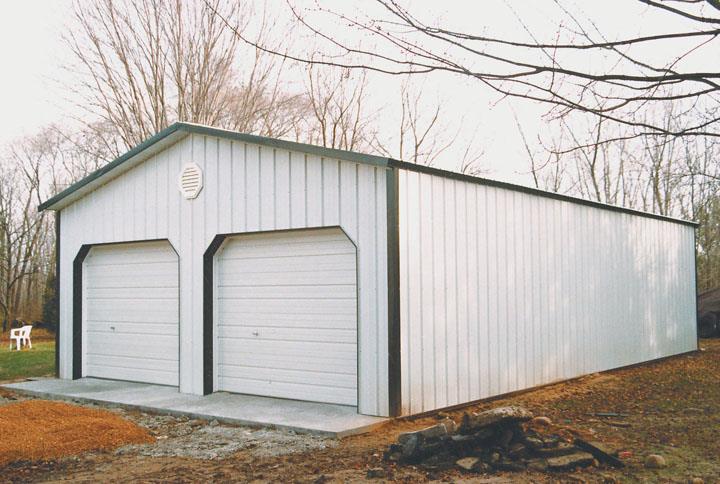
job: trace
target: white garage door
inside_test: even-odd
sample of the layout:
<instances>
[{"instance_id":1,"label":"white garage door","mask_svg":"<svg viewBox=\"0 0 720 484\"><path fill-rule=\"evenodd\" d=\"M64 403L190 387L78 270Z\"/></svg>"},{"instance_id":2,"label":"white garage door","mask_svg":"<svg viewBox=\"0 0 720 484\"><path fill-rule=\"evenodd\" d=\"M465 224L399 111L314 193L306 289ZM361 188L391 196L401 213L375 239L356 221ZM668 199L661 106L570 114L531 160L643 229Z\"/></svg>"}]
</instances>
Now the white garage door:
<instances>
[{"instance_id":1,"label":"white garage door","mask_svg":"<svg viewBox=\"0 0 720 484\"><path fill-rule=\"evenodd\" d=\"M83 306L85 342L84 375L88 376L178 386L179 336L179 304L178 257L168 242L146 242L139 243L99 246L91 249L84 262L83 274L84 300Z\"/></svg>"},{"instance_id":2,"label":"white garage door","mask_svg":"<svg viewBox=\"0 0 720 484\"><path fill-rule=\"evenodd\" d=\"M357 405L357 303L355 246L340 229L318 229L234 237L227 241L217 256L217 359L218 389L232 392L351 405Z\"/></svg>"}]
</instances>

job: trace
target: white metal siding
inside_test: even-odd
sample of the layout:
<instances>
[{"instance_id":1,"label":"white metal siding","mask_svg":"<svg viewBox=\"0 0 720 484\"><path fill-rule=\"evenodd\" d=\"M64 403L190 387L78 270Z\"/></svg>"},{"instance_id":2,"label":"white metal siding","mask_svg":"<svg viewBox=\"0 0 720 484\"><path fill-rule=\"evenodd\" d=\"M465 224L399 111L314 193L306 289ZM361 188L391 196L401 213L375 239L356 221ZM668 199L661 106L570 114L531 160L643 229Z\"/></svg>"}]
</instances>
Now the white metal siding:
<instances>
[{"instance_id":1,"label":"white metal siding","mask_svg":"<svg viewBox=\"0 0 720 484\"><path fill-rule=\"evenodd\" d=\"M356 245L358 253L358 373L362 386L359 394L358 409L360 413L383 416L388 414L387 368L386 173L384 168L202 135L190 135L61 210L61 287L60 292L61 350L60 367L61 377L70 379L72 368L72 262L82 244L168 238L178 253L180 260L180 392L201 394L203 389L202 361L203 287L203 253L216 234L317 227L340 226ZM204 186L196 200L185 200L177 187L178 176L184 164L193 161L204 171Z\"/></svg>"},{"instance_id":2,"label":"white metal siding","mask_svg":"<svg viewBox=\"0 0 720 484\"><path fill-rule=\"evenodd\" d=\"M357 406L357 293L356 248L340 229L318 229L308 231L290 231L233 237L225 242L216 259L217 285L217 351L217 390Z\"/></svg>"},{"instance_id":3,"label":"white metal siding","mask_svg":"<svg viewBox=\"0 0 720 484\"><path fill-rule=\"evenodd\" d=\"M143 243L99 246L90 250L84 262L83 273L83 350L84 376L90 376L178 386L179 325L178 272L178 256L166 241Z\"/></svg>"},{"instance_id":4,"label":"white metal siding","mask_svg":"<svg viewBox=\"0 0 720 484\"><path fill-rule=\"evenodd\" d=\"M402 406L403 414L422 412L696 349L694 250L694 227L519 192L401 170L399 178Z\"/></svg>"}]
</instances>

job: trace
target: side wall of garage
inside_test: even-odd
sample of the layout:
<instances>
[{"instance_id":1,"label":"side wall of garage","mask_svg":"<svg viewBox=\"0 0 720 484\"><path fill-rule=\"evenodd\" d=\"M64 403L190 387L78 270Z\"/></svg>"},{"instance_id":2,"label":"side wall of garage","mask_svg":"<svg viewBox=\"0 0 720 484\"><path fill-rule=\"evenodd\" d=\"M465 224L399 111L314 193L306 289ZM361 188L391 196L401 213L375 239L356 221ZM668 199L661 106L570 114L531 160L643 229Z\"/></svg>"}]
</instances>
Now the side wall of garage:
<instances>
[{"instance_id":1,"label":"side wall of garage","mask_svg":"<svg viewBox=\"0 0 720 484\"><path fill-rule=\"evenodd\" d=\"M694 227L687 223L665 220L480 183L402 169L399 174L399 205L402 414L411 414L450 406L697 349L695 302Z\"/></svg>"},{"instance_id":2,"label":"side wall of garage","mask_svg":"<svg viewBox=\"0 0 720 484\"><path fill-rule=\"evenodd\" d=\"M386 174L385 168L191 133L185 138L61 210L60 259L61 268L60 311L61 336L60 377L72 378L73 260L83 244L168 239L180 257L180 392L199 394L203 393L203 255L216 234L225 234L340 226L358 248L358 346L359 412L371 415L388 415L387 299ZM197 163L203 171L204 187L195 200L185 200L178 189L178 175L187 162Z\"/></svg>"}]
</instances>

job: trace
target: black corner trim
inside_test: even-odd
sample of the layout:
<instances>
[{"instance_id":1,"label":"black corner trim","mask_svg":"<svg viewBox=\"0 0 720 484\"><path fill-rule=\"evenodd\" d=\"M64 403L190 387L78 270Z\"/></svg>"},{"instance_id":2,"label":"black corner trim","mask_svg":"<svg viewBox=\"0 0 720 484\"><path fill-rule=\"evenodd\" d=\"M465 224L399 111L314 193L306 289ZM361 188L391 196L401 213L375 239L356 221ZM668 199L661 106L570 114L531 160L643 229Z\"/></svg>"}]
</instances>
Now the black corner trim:
<instances>
[{"instance_id":1,"label":"black corner trim","mask_svg":"<svg viewBox=\"0 0 720 484\"><path fill-rule=\"evenodd\" d=\"M227 236L224 234L218 234L213 239L204 253L203 258L203 394L206 395L213 393L213 342L214 338L213 331L213 305L214 300L213 289L214 286L213 281L213 261L215 255Z\"/></svg>"},{"instance_id":2,"label":"black corner trim","mask_svg":"<svg viewBox=\"0 0 720 484\"><path fill-rule=\"evenodd\" d=\"M662 215L584 199L562 194L510 183L454 172L423 165L395 160L389 160L389 166L395 168L438 176L445 178L504 189L567 202L617 212L696 227L700 224L696 222L680 219Z\"/></svg>"},{"instance_id":3,"label":"black corner trim","mask_svg":"<svg viewBox=\"0 0 720 484\"><path fill-rule=\"evenodd\" d=\"M73 306L72 349L73 353L72 358L72 379L74 380L82 378L82 316L83 310L82 306L83 298L83 288L82 272L83 263L89 252L92 247L91 243L81 246L73 262Z\"/></svg>"},{"instance_id":4,"label":"black corner trim","mask_svg":"<svg viewBox=\"0 0 720 484\"><path fill-rule=\"evenodd\" d=\"M388 294L388 378L389 412L390 416L395 417L401 414L402 397L401 392L401 372L400 341L401 337L400 322L400 293L399 260L399 204L398 171L395 167L387 170L386 184L387 196L387 264L388 270L387 274Z\"/></svg>"},{"instance_id":5,"label":"black corner trim","mask_svg":"<svg viewBox=\"0 0 720 484\"><path fill-rule=\"evenodd\" d=\"M55 312L57 319L55 322L55 375L58 379L60 376L60 334L61 330L60 325L60 281L61 275L60 270L61 248L60 244L61 242L60 236L61 212L59 211L55 213L55 285L54 289L55 293Z\"/></svg>"},{"instance_id":6,"label":"black corner trim","mask_svg":"<svg viewBox=\"0 0 720 484\"><path fill-rule=\"evenodd\" d=\"M697 260L698 260L697 250L698 246L697 241L697 227L693 232L694 254L694 266L695 288L695 317L696 339L696 350L700 349L699 322L699 313L698 309L699 293L698 268Z\"/></svg>"},{"instance_id":7,"label":"black corner trim","mask_svg":"<svg viewBox=\"0 0 720 484\"><path fill-rule=\"evenodd\" d=\"M73 301L72 305L73 323L72 329L73 333L72 356L72 378L73 380L82 378L82 324L83 282L82 271L83 263L88 254L93 247L116 245L135 244L147 242L167 242L176 254L179 254L169 239L161 238L159 239L145 239L113 242L93 243L82 245L73 261Z\"/></svg>"}]
</instances>

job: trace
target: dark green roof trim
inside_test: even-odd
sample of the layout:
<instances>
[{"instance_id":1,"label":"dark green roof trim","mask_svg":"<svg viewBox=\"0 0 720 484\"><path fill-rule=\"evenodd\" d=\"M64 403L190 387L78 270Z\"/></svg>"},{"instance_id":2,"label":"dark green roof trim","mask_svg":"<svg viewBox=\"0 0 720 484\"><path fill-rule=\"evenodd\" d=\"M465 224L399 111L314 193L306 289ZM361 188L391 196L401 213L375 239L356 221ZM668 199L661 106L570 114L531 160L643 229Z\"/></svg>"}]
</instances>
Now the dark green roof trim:
<instances>
[{"instance_id":1,"label":"dark green roof trim","mask_svg":"<svg viewBox=\"0 0 720 484\"><path fill-rule=\"evenodd\" d=\"M596 208L666 221L696 227L699 225L697 222L685 220L647 212L622 207L575 197L510 183L493 180L435 168L397 160L390 160L390 166L396 168L412 171L483 185L531 194L532 195L578 204L590 206Z\"/></svg>"},{"instance_id":2,"label":"dark green roof trim","mask_svg":"<svg viewBox=\"0 0 720 484\"><path fill-rule=\"evenodd\" d=\"M67 188L39 205L38 210L41 211L48 209L63 199L92 182L105 175L136 155L158 142L164 139L181 128L180 123L176 123L165 129L99 169L82 179Z\"/></svg>"},{"instance_id":3,"label":"dark green roof trim","mask_svg":"<svg viewBox=\"0 0 720 484\"><path fill-rule=\"evenodd\" d=\"M388 158L329 148L289 141L247 134L191 123L177 122L153 136L116 159L39 205L38 210L42 211L50 208L73 193L104 176L137 155L176 132L211 136L281 149L294 150L323 157L339 159L384 167L388 166Z\"/></svg>"},{"instance_id":4,"label":"dark green roof trim","mask_svg":"<svg viewBox=\"0 0 720 484\"><path fill-rule=\"evenodd\" d=\"M253 135L191 123L178 122L173 124L116 159L44 202L38 207L39 211L49 209L73 193L104 176L140 153L177 132L210 136L287 150L294 150L323 157L357 162L376 166L398 168L484 185L496 187L593 207L608 210L667 221L697 227L699 223L617 206L523 186L449 171L383 157L271 138Z\"/></svg>"}]
</instances>

